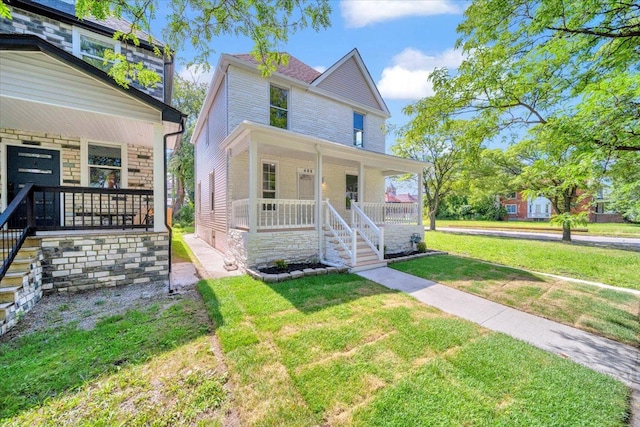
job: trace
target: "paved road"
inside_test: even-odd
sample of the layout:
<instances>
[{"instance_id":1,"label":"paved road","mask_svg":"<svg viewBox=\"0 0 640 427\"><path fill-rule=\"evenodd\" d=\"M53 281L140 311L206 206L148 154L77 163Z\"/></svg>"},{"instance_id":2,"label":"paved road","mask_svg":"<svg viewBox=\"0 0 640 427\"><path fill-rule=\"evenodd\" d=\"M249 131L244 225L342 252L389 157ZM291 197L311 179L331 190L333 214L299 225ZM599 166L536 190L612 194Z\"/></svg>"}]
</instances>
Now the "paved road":
<instances>
[{"instance_id":1,"label":"paved road","mask_svg":"<svg viewBox=\"0 0 640 427\"><path fill-rule=\"evenodd\" d=\"M513 231L486 229L478 229L450 227L441 227L436 229L440 231L458 234L486 235L493 236L510 237L535 240L554 241L561 241L562 237L561 233L530 232L520 231ZM572 240L578 243L597 246L607 246L640 251L640 238L612 237L588 235L584 235L579 233L572 233Z\"/></svg>"}]
</instances>

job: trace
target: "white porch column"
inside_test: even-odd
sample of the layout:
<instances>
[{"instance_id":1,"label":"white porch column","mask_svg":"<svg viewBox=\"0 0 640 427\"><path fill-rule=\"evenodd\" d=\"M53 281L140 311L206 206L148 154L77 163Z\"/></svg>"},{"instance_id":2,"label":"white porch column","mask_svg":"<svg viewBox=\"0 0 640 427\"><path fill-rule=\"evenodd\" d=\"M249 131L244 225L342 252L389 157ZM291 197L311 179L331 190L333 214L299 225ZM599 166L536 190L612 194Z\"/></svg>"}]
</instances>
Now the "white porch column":
<instances>
[{"instance_id":1,"label":"white porch column","mask_svg":"<svg viewBox=\"0 0 640 427\"><path fill-rule=\"evenodd\" d=\"M318 234L318 249L319 259L323 259L323 243L324 239L323 222L323 204L322 194L323 160L322 153L318 145L316 145L316 165L315 186L316 218L316 227Z\"/></svg>"},{"instance_id":2,"label":"white porch column","mask_svg":"<svg viewBox=\"0 0 640 427\"><path fill-rule=\"evenodd\" d=\"M249 232L253 233L257 232L257 196L259 189L258 153L257 143L250 139L249 142L249 200L248 198L249 210Z\"/></svg>"},{"instance_id":3,"label":"white porch column","mask_svg":"<svg viewBox=\"0 0 640 427\"><path fill-rule=\"evenodd\" d=\"M423 225L423 208L424 204L423 201L423 176L424 170L422 170L417 174L418 184L418 225Z\"/></svg>"},{"instance_id":4,"label":"white porch column","mask_svg":"<svg viewBox=\"0 0 640 427\"><path fill-rule=\"evenodd\" d=\"M166 153L164 147L164 132L162 124L153 124L153 162L154 202L154 232L161 232L167 231L165 223L166 221L166 208L165 189L166 171L164 166Z\"/></svg>"},{"instance_id":5,"label":"white porch column","mask_svg":"<svg viewBox=\"0 0 640 427\"><path fill-rule=\"evenodd\" d=\"M363 207L361 205L364 201L364 195L365 175L364 177L365 171L363 162L359 163L358 185L358 199L359 207Z\"/></svg>"}]
</instances>

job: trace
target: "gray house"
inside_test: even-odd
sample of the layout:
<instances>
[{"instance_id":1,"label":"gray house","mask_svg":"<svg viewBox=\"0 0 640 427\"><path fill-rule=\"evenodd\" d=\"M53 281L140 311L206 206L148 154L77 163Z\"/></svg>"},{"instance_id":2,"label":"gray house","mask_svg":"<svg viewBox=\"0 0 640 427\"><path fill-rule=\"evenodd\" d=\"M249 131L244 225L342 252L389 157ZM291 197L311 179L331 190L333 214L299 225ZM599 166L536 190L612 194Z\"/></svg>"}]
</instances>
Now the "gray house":
<instances>
[{"instance_id":1,"label":"gray house","mask_svg":"<svg viewBox=\"0 0 640 427\"><path fill-rule=\"evenodd\" d=\"M385 176L411 173L420 181L424 163L385 154L384 124L389 112L358 52L355 48L322 74L293 57L268 78L262 78L252 55L222 55L220 59L192 138L196 152L196 235L234 260L241 267L267 265L280 258L291 262L324 261L332 264L345 265L355 270L384 265L384 254L403 251L411 247L411 235L423 232L421 211L419 203L385 203Z\"/></svg>"},{"instance_id":2,"label":"gray house","mask_svg":"<svg viewBox=\"0 0 640 427\"><path fill-rule=\"evenodd\" d=\"M153 57L152 46L129 47L113 40L110 36L127 24L119 21L107 22L81 21L75 18L68 3L59 1L12 1L6 1L12 15L12 20L0 19L0 233L3 261L0 270L0 334L13 324L20 313L28 311L44 292L74 291L132 283L169 282L169 231L165 219L166 184L165 151L172 147L183 128L184 115L169 105L173 68L162 59ZM143 91L134 87L126 89L116 84L104 71L110 66L101 61L104 48L119 50L157 70L164 78L160 86Z\"/></svg>"}]
</instances>

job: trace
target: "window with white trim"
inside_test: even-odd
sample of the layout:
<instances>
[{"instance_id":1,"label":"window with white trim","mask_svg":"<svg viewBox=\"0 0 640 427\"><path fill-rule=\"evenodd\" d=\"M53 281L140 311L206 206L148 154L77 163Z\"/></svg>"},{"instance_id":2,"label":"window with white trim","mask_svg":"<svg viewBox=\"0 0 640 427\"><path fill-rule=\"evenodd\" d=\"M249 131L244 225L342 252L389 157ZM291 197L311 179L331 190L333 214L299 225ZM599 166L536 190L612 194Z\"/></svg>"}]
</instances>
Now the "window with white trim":
<instances>
[{"instance_id":1,"label":"window with white trim","mask_svg":"<svg viewBox=\"0 0 640 427\"><path fill-rule=\"evenodd\" d=\"M275 162L265 161L262 164L262 198L267 199L276 199L277 181L277 165ZM275 204L263 204L263 210L275 210Z\"/></svg>"},{"instance_id":2,"label":"window with white trim","mask_svg":"<svg viewBox=\"0 0 640 427\"><path fill-rule=\"evenodd\" d=\"M270 88L270 125L276 127L284 129L288 129L288 105L289 91L286 89L271 85Z\"/></svg>"},{"instance_id":3,"label":"window with white trim","mask_svg":"<svg viewBox=\"0 0 640 427\"><path fill-rule=\"evenodd\" d=\"M119 41L93 33L82 30L74 26L73 33L73 55L80 58L86 62L106 72L110 69L113 64L112 62L104 63L104 54L106 50L111 50L117 53L121 53L121 45Z\"/></svg>"},{"instance_id":4,"label":"window with white trim","mask_svg":"<svg viewBox=\"0 0 640 427\"><path fill-rule=\"evenodd\" d=\"M507 214L517 214L517 205L515 204L506 204L505 207Z\"/></svg>"},{"instance_id":5,"label":"window with white trim","mask_svg":"<svg viewBox=\"0 0 640 427\"><path fill-rule=\"evenodd\" d=\"M210 203L210 210L213 211L215 210L215 172L216 171L212 170L209 175L209 181Z\"/></svg>"},{"instance_id":6,"label":"window with white trim","mask_svg":"<svg viewBox=\"0 0 640 427\"><path fill-rule=\"evenodd\" d=\"M354 146L359 147L363 147L364 139L364 115L353 111L353 142Z\"/></svg>"},{"instance_id":7,"label":"window with white trim","mask_svg":"<svg viewBox=\"0 0 640 427\"><path fill-rule=\"evenodd\" d=\"M87 145L87 160L89 175L89 186L93 187L108 188L121 188L123 181L123 169L122 146L118 145L106 145L89 142Z\"/></svg>"}]
</instances>

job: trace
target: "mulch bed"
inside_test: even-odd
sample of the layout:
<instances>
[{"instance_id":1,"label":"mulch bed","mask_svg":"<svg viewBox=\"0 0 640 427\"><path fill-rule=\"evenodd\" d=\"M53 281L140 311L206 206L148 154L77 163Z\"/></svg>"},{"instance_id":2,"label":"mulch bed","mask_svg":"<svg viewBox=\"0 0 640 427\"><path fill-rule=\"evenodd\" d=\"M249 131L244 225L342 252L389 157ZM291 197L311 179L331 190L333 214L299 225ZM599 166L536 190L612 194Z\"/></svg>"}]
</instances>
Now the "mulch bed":
<instances>
[{"instance_id":1,"label":"mulch bed","mask_svg":"<svg viewBox=\"0 0 640 427\"><path fill-rule=\"evenodd\" d=\"M425 252L413 251L407 252L403 252L391 254L385 254L384 258L387 259L393 259L405 257L409 256L439 252L440 251L430 250L426 250Z\"/></svg>"},{"instance_id":2,"label":"mulch bed","mask_svg":"<svg viewBox=\"0 0 640 427\"><path fill-rule=\"evenodd\" d=\"M294 263L292 264L288 264L286 268L276 267L260 268L259 271L266 274L275 274L290 273L294 271L302 271L305 269L309 268L313 269L330 267L326 265L321 263Z\"/></svg>"}]
</instances>

